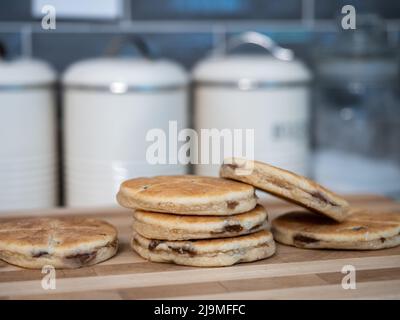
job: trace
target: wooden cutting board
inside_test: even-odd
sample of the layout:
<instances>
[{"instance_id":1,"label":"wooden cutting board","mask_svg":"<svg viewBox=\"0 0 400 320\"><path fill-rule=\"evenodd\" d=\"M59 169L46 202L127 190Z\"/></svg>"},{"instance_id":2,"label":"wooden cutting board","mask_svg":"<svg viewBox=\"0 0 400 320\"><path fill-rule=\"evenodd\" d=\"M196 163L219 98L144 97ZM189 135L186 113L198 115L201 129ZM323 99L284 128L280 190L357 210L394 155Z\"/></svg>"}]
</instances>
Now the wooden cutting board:
<instances>
[{"instance_id":1,"label":"wooden cutting board","mask_svg":"<svg viewBox=\"0 0 400 320\"><path fill-rule=\"evenodd\" d=\"M0 213L0 219L25 216L95 216L108 221L117 227L119 231L121 245L118 253L114 258L95 266L72 270L56 270L56 290L44 290L40 284L44 274L39 270L28 270L9 265L0 261L0 299L197 299L289 299L400 298L400 247L382 250L359 252L355 251L305 250L277 244L277 254L270 258L262 261L221 268L198 268L146 262L130 249L129 244L131 220L130 211L117 208L103 209L59 209L47 211ZM383 211L400 212L400 204L382 197L361 195L348 198L353 205L370 209L378 214ZM356 269L356 289L343 290L341 283L344 276L341 272L344 265L353 265ZM268 209L272 218L295 207L282 202L263 203Z\"/></svg>"}]
</instances>

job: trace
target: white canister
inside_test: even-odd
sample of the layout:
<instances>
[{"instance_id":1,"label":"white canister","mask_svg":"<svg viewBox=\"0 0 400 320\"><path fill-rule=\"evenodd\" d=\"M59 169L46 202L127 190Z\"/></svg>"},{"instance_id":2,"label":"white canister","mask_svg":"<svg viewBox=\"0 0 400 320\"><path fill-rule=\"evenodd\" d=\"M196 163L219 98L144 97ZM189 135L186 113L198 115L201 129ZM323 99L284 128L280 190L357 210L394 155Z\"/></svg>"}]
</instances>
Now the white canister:
<instances>
[{"instance_id":1,"label":"white canister","mask_svg":"<svg viewBox=\"0 0 400 320\"><path fill-rule=\"evenodd\" d=\"M199 63L193 70L193 79L195 84L194 95L194 123L197 133L202 129L254 129L254 158L301 174L308 175L309 151L309 138L308 134L310 115L309 83L311 79L311 74L303 63L293 57L292 51L279 47L269 38L261 34L253 32L247 32L227 42L226 50L222 53L218 50L210 57ZM232 48L248 43L255 44L266 49L271 53L246 55L242 54L227 54ZM202 175L218 175L219 165L215 164L200 164L195 166L195 173ZM221 163L223 155L221 152Z\"/></svg>"},{"instance_id":2,"label":"white canister","mask_svg":"<svg viewBox=\"0 0 400 320\"><path fill-rule=\"evenodd\" d=\"M29 59L21 59L6 61L0 59L0 210L28 209L52 207L57 205L57 170L56 135L56 115L54 93L55 72L46 63Z\"/></svg>"},{"instance_id":3,"label":"white canister","mask_svg":"<svg viewBox=\"0 0 400 320\"><path fill-rule=\"evenodd\" d=\"M165 60L153 60L145 58L115 58L93 59L76 63L69 68L63 77L64 95L64 153L66 206L95 206L116 204L115 196L121 182L129 178L168 174L185 174L188 166L179 163L155 164L146 157L148 149L154 142L149 141L148 133L152 130L165 133L167 140L170 121L175 122L178 131L188 126L187 102L187 74L178 64Z\"/></svg>"}]
</instances>

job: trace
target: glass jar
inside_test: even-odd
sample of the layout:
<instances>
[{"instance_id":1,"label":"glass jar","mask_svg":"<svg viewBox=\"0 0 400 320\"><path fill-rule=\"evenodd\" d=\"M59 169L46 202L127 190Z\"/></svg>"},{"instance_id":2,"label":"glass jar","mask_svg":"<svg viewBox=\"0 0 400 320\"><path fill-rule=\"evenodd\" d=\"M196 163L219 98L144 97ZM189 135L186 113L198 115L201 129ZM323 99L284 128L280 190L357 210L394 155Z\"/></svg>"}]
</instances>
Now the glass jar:
<instances>
[{"instance_id":1,"label":"glass jar","mask_svg":"<svg viewBox=\"0 0 400 320\"><path fill-rule=\"evenodd\" d=\"M315 152L314 176L317 181L340 192L349 193L373 193L400 196L400 108L398 96L398 65L395 53L389 46L386 37L384 25L376 15L357 16L357 29L339 31L332 45L320 49L317 59L316 71L317 77L313 119L314 131L313 135Z\"/></svg>"}]
</instances>

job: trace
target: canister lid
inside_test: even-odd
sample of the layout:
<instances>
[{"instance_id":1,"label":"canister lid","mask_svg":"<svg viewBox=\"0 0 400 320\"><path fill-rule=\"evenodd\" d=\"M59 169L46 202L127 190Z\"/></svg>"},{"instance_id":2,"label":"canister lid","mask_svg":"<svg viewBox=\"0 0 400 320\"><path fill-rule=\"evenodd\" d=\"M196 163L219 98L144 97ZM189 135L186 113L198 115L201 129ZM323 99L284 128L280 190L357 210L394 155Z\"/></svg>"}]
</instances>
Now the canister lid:
<instances>
[{"instance_id":1,"label":"canister lid","mask_svg":"<svg viewBox=\"0 0 400 320\"><path fill-rule=\"evenodd\" d=\"M266 86L287 84L290 85L300 85L311 79L311 74L305 65L300 61L295 59L293 51L289 49L281 47L266 35L252 31L248 31L232 37L227 40L224 44L216 47L209 58L198 63L194 69L192 76L196 82L204 82L214 84L232 84L246 90ZM247 55L232 54L232 50L248 44L255 45L265 50L265 54Z\"/></svg>"},{"instance_id":2,"label":"canister lid","mask_svg":"<svg viewBox=\"0 0 400 320\"><path fill-rule=\"evenodd\" d=\"M31 86L42 85L51 83L56 80L56 74L54 70L50 66L50 65L42 61L25 58L23 58L9 61L0 59L0 87L17 86Z\"/></svg>"},{"instance_id":3,"label":"canister lid","mask_svg":"<svg viewBox=\"0 0 400 320\"><path fill-rule=\"evenodd\" d=\"M298 60L283 61L267 54L245 55L230 55L214 56L202 61L196 65L193 71L193 79L197 81L227 82L238 82L246 79L251 81L264 82L292 82L307 81L311 79L311 74L307 67L302 62Z\"/></svg>"},{"instance_id":4,"label":"canister lid","mask_svg":"<svg viewBox=\"0 0 400 320\"><path fill-rule=\"evenodd\" d=\"M183 68L176 63L166 60L155 60L144 58L134 58L115 57L111 58L99 58L81 61L70 66L63 76L63 84L69 86L83 86L96 87L109 86L113 84L119 84L126 87L155 87L178 86L185 85L188 80L187 74Z\"/></svg>"}]
</instances>

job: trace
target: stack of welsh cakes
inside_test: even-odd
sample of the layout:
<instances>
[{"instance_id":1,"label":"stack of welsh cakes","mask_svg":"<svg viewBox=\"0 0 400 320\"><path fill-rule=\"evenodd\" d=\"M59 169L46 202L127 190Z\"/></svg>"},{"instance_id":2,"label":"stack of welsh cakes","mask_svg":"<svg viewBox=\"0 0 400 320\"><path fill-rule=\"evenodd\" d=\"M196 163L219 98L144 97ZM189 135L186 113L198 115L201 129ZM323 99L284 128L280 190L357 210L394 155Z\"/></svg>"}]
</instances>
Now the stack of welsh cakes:
<instances>
[{"instance_id":1,"label":"stack of welsh cakes","mask_svg":"<svg viewBox=\"0 0 400 320\"><path fill-rule=\"evenodd\" d=\"M271 233L267 231L268 217L267 212L261 205L257 205L257 200L253 186L243 183L220 178L195 176L185 176L160 176L149 178L139 178L126 181L121 185L117 200L122 206L133 209L133 232L131 246L143 258L156 262L166 262L194 266L226 266L241 262L248 262L267 258L275 253L275 244Z\"/></svg>"}]
</instances>

